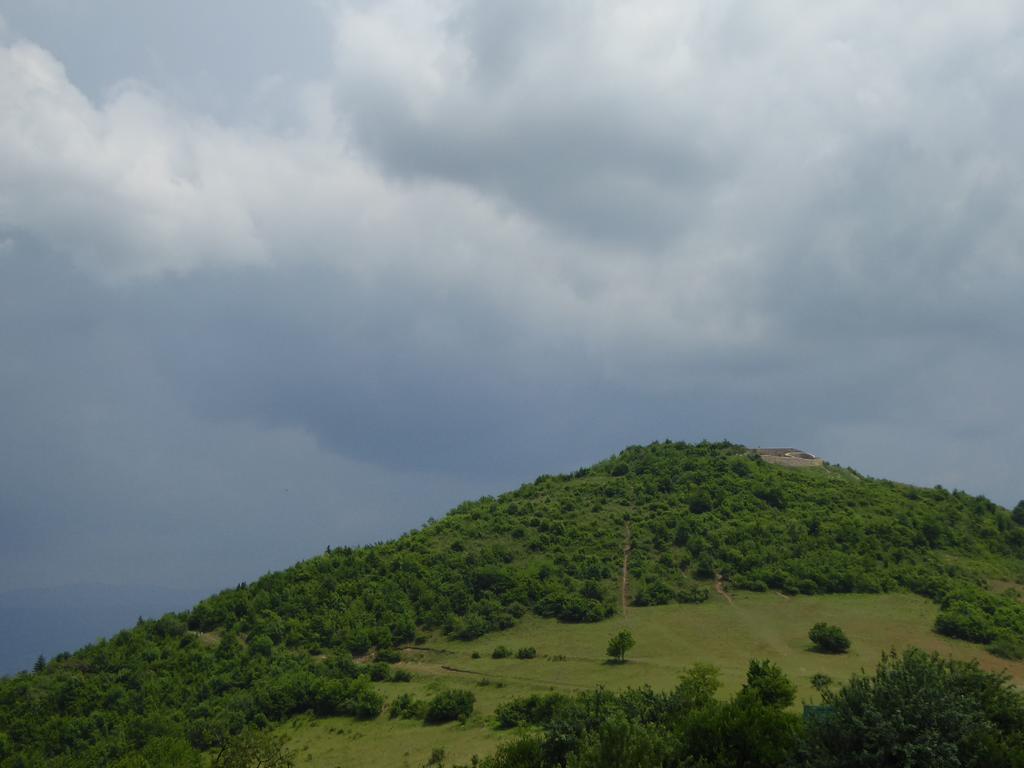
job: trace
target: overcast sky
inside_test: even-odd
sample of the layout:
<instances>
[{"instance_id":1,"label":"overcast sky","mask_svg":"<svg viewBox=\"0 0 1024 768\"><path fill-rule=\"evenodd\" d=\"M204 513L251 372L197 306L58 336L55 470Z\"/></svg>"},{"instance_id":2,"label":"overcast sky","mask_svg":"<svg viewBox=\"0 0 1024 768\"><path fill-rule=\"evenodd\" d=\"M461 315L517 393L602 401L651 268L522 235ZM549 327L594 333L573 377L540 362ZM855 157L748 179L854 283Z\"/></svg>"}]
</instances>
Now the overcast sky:
<instances>
[{"instance_id":1,"label":"overcast sky","mask_svg":"<svg viewBox=\"0 0 1024 768\"><path fill-rule=\"evenodd\" d=\"M871 474L971 490L1010 506L1024 495L1024 11L1018 2L585 2L137 0L0 0L0 590L92 581L215 590L335 546L389 538L468 498L507 490L544 472L569 471L634 444L666 438L799 447Z\"/></svg>"}]
</instances>

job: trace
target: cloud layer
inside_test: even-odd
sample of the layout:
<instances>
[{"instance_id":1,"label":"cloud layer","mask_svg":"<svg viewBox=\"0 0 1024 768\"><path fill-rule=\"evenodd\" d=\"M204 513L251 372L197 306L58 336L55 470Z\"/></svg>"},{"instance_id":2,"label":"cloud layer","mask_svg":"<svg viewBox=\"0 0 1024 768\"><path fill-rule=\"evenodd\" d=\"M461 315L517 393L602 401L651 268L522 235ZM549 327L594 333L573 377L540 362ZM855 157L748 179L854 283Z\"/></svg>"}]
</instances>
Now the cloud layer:
<instances>
[{"instance_id":1,"label":"cloud layer","mask_svg":"<svg viewBox=\"0 0 1024 768\"><path fill-rule=\"evenodd\" d=\"M244 48L201 48L202 72L186 60L175 28L146 40L159 68L127 53L90 68L115 35L143 34L144 13L82 47L65 35L61 0L0 7L0 216L0 419L8 436L0 494L8 545L0 585L44 584L48 563L62 561L61 579L131 580L139 569L182 556L196 578L178 578L167 564L159 581L188 586L282 563L266 550L284 540L290 559L324 545L394 534L467 495L499 490L545 471L569 469L639 440L714 438L799 446L871 472L919 482L964 486L1010 504L1023 494L1015 471L1024 440L1019 397L1024 287L1024 108L1017 96L1024 76L1023 15L1013 4L902 6L880 3L778 4L758 9L725 4L403 2L308 4L279 39L282 51L310 44L302 65L276 75ZM206 40L228 21L182 5L176 20L202 23ZM280 18L255 16L245 20L255 39L272 41ZM196 527L214 530L197 548Z\"/></svg>"}]
</instances>

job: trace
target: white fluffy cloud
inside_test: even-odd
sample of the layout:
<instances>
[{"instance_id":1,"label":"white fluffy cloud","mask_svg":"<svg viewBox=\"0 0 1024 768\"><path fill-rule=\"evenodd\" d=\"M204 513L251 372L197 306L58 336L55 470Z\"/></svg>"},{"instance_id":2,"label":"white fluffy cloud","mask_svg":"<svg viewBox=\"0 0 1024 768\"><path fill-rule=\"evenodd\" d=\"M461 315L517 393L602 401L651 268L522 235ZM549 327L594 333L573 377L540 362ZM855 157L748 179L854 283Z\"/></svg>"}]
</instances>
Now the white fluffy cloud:
<instances>
[{"instance_id":1,"label":"white fluffy cloud","mask_svg":"<svg viewBox=\"0 0 1024 768\"><path fill-rule=\"evenodd\" d=\"M5 231L31 235L108 280L143 278L225 265L257 265L308 259L324 260L360 280L380 280L396 270L432 284L465 286L507 309L528 307L523 323L587 326L606 339L635 326L683 339L725 341L738 330L730 320L712 318L707 283L733 268L731 256L723 250L690 254L685 269L687 280L663 282L672 265L644 265L642 252L616 243L581 242L556 232L462 180L439 178L404 180L380 172L345 138L313 129L290 139L224 126L202 117L178 114L143 84L122 82L104 104L93 104L77 90L53 55L24 41L0 50L0 140L0 225ZM703 327L692 324L701 315L713 320ZM692 330L679 337L679 320Z\"/></svg>"},{"instance_id":2,"label":"white fluffy cloud","mask_svg":"<svg viewBox=\"0 0 1024 768\"><path fill-rule=\"evenodd\" d=\"M0 52L0 227L33 235L109 278L152 276L212 266L319 258L371 281L398 269L431 283L460 282L509 309L530 306L524 321L566 325L593 339L652 339L674 350L760 344L792 319L777 308L777 292L788 284L838 293L853 307L930 285L946 307L977 300L979 293L1019 285L1023 164L1016 137L1024 121L1014 93L1024 71L1019 14L1013 3L933 7L926 13L884 4L777 5L755 9L720 4L530 3L509 7L454 0L330 5L335 42L332 104L318 83L308 84L306 127L285 137L179 112L146 85L126 80L95 104L74 87L53 54L23 41Z\"/></svg>"}]
</instances>

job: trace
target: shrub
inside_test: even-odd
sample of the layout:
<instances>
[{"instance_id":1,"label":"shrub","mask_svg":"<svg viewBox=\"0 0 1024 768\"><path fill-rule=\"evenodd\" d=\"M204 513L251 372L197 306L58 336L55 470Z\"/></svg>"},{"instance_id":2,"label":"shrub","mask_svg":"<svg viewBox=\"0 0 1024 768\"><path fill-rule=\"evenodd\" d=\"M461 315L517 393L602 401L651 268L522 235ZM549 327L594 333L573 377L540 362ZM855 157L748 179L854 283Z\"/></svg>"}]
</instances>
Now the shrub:
<instances>
[{"instance_id":1,"label":"shrub","mask_svg":"<svg viewBox=\"0 0 1024 768\"><path fill-rule=\"evenodd\" d=\"M706 587L691 584L684 587L677 592L676 599L681 603L690 603L697 604L705 602L709 599L710 593Z\"/></svg>"},{"instance_id":2,"label":"shrub","mask_svg":"<svg viewBox=\"0 0 1024 768\"><path fill-rule=\"evenodd\" d=\"M473 711L475 696L471 691L462 689L454 689L437 693L427 705L424 719L427 724L435 724L449 722L454 720L465 721Z\"/></svg>"},{"instance_id":3,"label":"shrub","mask_svg":"<svg viewBox=\"0 0 1024 768\"><path fill-rule=\"evenodd\" d=\"M532 647L522 647L517 650L516 655L517 659L532 659L536 657L537 653L536 648Z\"/></svg>"},{"instance_id":4,"label":"shrub","mask_svg":"<svg viewBox=\"0 0 1024 768\"><path fill-rule=\"evenodd\" d=\"M268 657L272 655L273 649L273 642L269 637L264 634L260 634L250 638L248 645L250 652L254 655Z\"/></svg>"},{"instance_id":5,"label":"shrub","mask_svg":"<svg viewBox=\"0 0 1024 768\"><path fill-rule=\"evenodd\" d=\"M850 641L840 627L823 622L819 622L812 627L808 634L809 638L815 646L816 650L827 653L839 654L848 652L850 645Z\"/></svg>"},{"instance_id":6,"label":"shrub","mask_svg":"<svg viewBox=\"0 0 1024 768\"><path fill-rule=\"evenodd\" d=\"M796 687L776 664L768 660L759 660L753 659L749 664L746 683L741 690L741 695L753 698L765 706L781 709L787 708L795 701Z\"/></svg>"},{"instance_id":7,"label":"shrub","mask_svg":"<svg viewBox=\"0 0 1024 768\"><path fill-rule=\"evenodd\" d=\"M410 671L406 669L399 668L393 670L390 677L390 681L395 683L408 682L412 681L412 675Z\"/></svg>"},{"instance_id":8,"label":"shrub","mask_svg":"<svg viewBox=\"0 0 1024 768\"><path fill-rule=\"evenodd\" d=\"M1010 660L1020 660L1024 659L1024 640L1013 634L1006 632L1000 632L995 638L989 646L990 652L999 657Z\"/></svg>"},{"instance_id":9,"label":"shrub","mask_svg":"<svg viewBox=\"0 0 1024 768\"><path fill-rule=\"evenodd\" d=\"M947 636L976 642L987 643L992 641L997 634L995 626L990 615L973 603L958 599L952 601L941 610L936 620L936 631Z\"/></svg>"},{"instance_id":10,"label":"shrub","mask_svg":"<svg viewBox=\"0 0 1024 768\"><path fill-rule=\"evenodd\" d=\"M426 713L426 702L418 699L407 693L403 693L392 701L389 708L389 715L390 719L422 719Z\"/></svg>"},{"instance_id":11,"label":"shrub","mask_svg":"<svg viewBox=\"0 0 1024 768\"><path fill-rule=\"evenodd\" d=\"M377 682L385 681L389 679L391 674L391 669L386 663L380 662L377 662L367 665L366 670L371 680Z\"/></svg>"},{"instance_id":12,"label":"shrub","mask_svg":"<svg viewBox=\"0 0 1024 768\"><path fill-rule=\"evenodd\" d=\"M268 766L268 768L284 768L294 765L294 755L284 747L284 737L268 731L259 731L247 728L237 735L230 737L224 747L217 756L216 765L223 768L246 768L250 766ZM145 764L150 765L148 759Z\"/></svg>"},{"instance_id":13,"label":"shrub","mask_svg":"<svg viewBox=\"0 0 1024 768\"><path fill-rule=\"evenodd\" d=\"M401 654L395 649L381 649L376 654L376 661L387 663L396 663L401 661Z\"/></svg>"},{"instance_id":14,"label":"shrub","mask_svg":"<svg viewBox=\"0 0 1024 768\"><path fill-rule=\"evenodd\" d=\"M512 656L512 651L508 647L503 645L499 645L493 650L491 655L492 659L503 659Z\"/></svg>"},{"instance_id":15,"label":"shrub","mask_svg":"<svg viewBox=\"0 0 1024 768\"><path fill-rule=\"evenodd\" d=\"M639 607L668 604L676 600L677 596L673 589L660 579L655 579L641 586L633 600L633 604Z\"/></svg>"},{"instance_id":16,"label":"shrub","mask_svg":"<svg viewBox=\"0 0 1024 768\"><path fill-rule=\"evenodd\" d=\"M383 709L384 699L369 683L365 678L359 678L351 684L348 701L348 713L360 719L371 719L377 717Z\"/></svg>"},{"instance_id":17,"label":"shrub","mask_svg":"<svg viewBox=\"0 0 1024 768\"><path fill-rule=\"evenodd\" d=\"M556 693L535 694L505 702L497 707L495 714L499 727L505 729L523 726L542 725L551 721L558 706L569 700L565 695Z\"/></svg>"},{"instance_id":18,"label":"shrub","mask_svg":"<svg viewBox=\"0 0 1024 768\"><path fill-rule=\"evenodd\" d=\"M533 768L546 764L542 740L537 737L527 736L522 736L517 739L505 742L499 746L495 754L484 763L489 768Z\"/></svg>"}]
</instances>

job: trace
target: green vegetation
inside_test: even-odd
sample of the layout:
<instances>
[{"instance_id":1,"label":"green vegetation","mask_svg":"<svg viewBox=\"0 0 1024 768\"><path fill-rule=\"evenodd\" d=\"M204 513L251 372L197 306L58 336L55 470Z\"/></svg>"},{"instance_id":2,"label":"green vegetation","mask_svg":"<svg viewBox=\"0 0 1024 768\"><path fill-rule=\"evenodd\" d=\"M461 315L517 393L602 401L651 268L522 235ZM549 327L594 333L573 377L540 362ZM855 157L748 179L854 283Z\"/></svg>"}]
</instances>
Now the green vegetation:
<instances>
[{"instance_id":1,"label":"green vegetation","mask_svg":"<svg viewBox=\"0 0 1024 768\"><path fill-rule=\"evenodd\" d=\"M822 622L818 622L810 629L808 636L817 650L827 653L846 653L850 647L850 641L840 627Z\"/></svg>"},{"instance_id":2,"label":"green vegetation","mask_svg":"<svg viewBox=\"0 0 1024 768\"><path fill-rule=\"evenodd\" d=\"M1001 658L1009 660L1020 660L1024 659L1024 638L1015 635L1007 632L1000 632L992 642L989 649L991 653Z\"/></svg>"},{"instance_id":3,"label":"green vegetation","mask_svg":"<svg viewBox=\"0 0 1024 768\"><path fill-rule=\"evenodd\" d=\"M623 629L611 637L608 642L606 653L611 658L619 663L625 663L625 654L635 646L635 640L629 630Z\"/></svg>"},{"instance_id":4,"label":"green vegetation","mask_svg":"<svg viewBox=\"0 0 1024 768\"><path fill-rule=\"evenodd\" d=\"M1024 583L1024 514L1013 515L983 497L874 480L835 466L795 471L764 463L739 446L722 443L691 445L665 442L631 449L572 475L544 476L510 493L463 504L441 519L394 541L363 548L339 548L207 599L190 611L147 622L76 652L38 662L36 671L0 681L0 765L94 766L143 759L160 743L212 756L247 729L263 729L296 716L343 717L360 734L359 717L381 730L423 727L404 717L378 718L386 704L405 694L424 694L415 679L388 669L409 645L471 643L495 634L475 650L485 657L496 641L566 657L558 674L586 682L569 641L551 645L537 636L502 637L547 617L551 626L578 630L615 616L620 607L624 530L630 529L629 616L667 606L696 611L710 608L716 573L737 603L752 592L782 602L782 595L915 593L935 603L934 628L950 637L985 643L1004 656L1015 653L1013 639L1024 635L1024 605L1014 593L989 588L992 582ZM595 627L601 637L589 652L599 654L610 628ZM653 653L658 641L639 634L644 654ZM548 662L538 659L521 666L546 669ZM625 666L642 672L639 656ZM853 633L861 647L869 630ZM717 653L706 644L689 651Z\"/></svg>"},{"instance_id":5,"label":"green vegetation","mask_svg":"<svg viewBox=\"0 0 1024 768\"><path fill-rule=\"evenodd\" d=\"M293 768L295 764L294 756L285 746L284 737L267 732L262 732L246 729L240 733L228 739L226 744L216 755L213 760L213 768ZM174 762L167 765L184 766L188 763Z\"/></svg>"},{"instance_id":6,"label":"green vegetation","mask_svg":"<svg viewBox=\"0 0 1024 768\"><path fill-rule=\"evenodd\" d=\"M808 768L838 768L885 765L925 765L937 768L1015 766L1024 761L1024 697L1004 676L983 672L976 663L953 662L912 648L900 655L894 652L884 655L874 676L858 674L838 692L824 694L825 708L817 718L810 718L805 749Z\"/></svg>"},{"instance_id":7,"label":"green vegetation","mask_svg":"<svg viewBox=\"0 0 1024 768\"><path fill-rule=\"evenodd\" d=\"M645 686L613 694L603 690L508 704L507 710L518 712L517 723L532 725L535 731L501 746L483 765L487 768L611 768L615 766L661 767L691 765L707 768L768 768L799 765L808 768L874 768L878 766L927 766L936 768L1017 766L1024 757L1024 696L1003 677L982 671L977 664L951 661L916 650L884 655L874 675L859 674L836 693L825 693L824 706L811 709L805 718L787 711L795 688L771 662L751 661L745 688L726 702L715 697L719 682L714 669L699 665L684 671L676 688L661 694Z\"/></svg>"},{"instance_id":8,"label":"green vegetation","mask_svg":"<svg viewBox=\"0 0 1024 768\"><path fill-rule=\"evenodd\" d=\"M739 695L752 699L765 706L781 709L786 709L795 703L797 688L785 674L780 667L769 660L754 660L750 661L746 682Z\"/></svg>"},{"instance_id":9,"label":"green vegetation","mask_svg":"<svg viewBox=\"0 0 1024 768\"><path fill-rule=\"evenodd\" d=\"M472 713L475 701L475 696L470 690L457 690L441 691L427 704L424 717L425 722L429 724L436 724L454 721L454 720L465 721Z\"/></svg>"},{"instance_id":10,"label":"green vegetation","mask_svg":"<svg viewBox=\"0 0 1024 768\"><path fill-rule=\"evenodd\" d=\"M751 655L774 661L798 689L793 711L800 713L801 703L821 700L814 686L814 675L825 675L840 684L865 667L872 670L884 651L917 646L962 660L978 659L983 668L994 671L1009 669L1018 683L1024 682L1024 664L1001 661L982 647L936 634L932 628L939 607L928 600L908 594L808 596L789 599L770 593L736 593L731 604L717 593L701 605L673 605L634 609L600 624L569 624L527 616L512 628L474 641L446 639L437 634L426 637L423 649L404 651L401 667L413 671L414 682L400 687L385 682L375 685L390 701L406 692L422 702L447 688L469 688L477 696L473 714L466 722L423 728L421 715L405 720L382 718L361 721L346 717L292 719L281 728L308 768L373 768L384 765L421 767L437 745L445 748L448 764L469 764L474 754L482 758L517 736L515 729L497 727L502 706L516 700L571 694L601 687L610 692L648 684L655 692L668 692L676 686L681 671L696 664L713 664L719 671L719 696L730 697L743 689ZM847 655L812 653L806 629L819 619L841 626L855 641ZM624 626L638 639L626 665L604 663L608 636ZM528 642L536 645L537 660L490 659L490 651L497 642L516 649ZM556 662L551 650L557 650L566 658Z\"/></svg>"}]
</instances>

